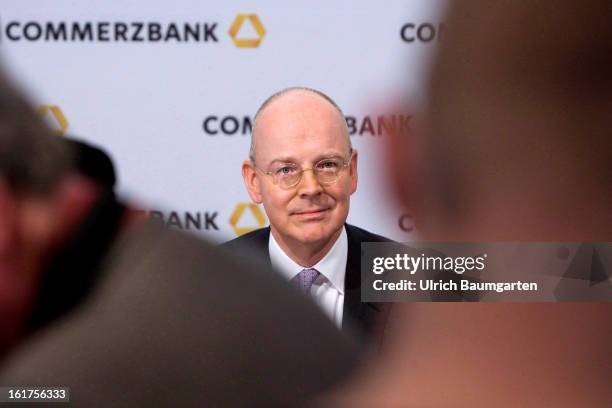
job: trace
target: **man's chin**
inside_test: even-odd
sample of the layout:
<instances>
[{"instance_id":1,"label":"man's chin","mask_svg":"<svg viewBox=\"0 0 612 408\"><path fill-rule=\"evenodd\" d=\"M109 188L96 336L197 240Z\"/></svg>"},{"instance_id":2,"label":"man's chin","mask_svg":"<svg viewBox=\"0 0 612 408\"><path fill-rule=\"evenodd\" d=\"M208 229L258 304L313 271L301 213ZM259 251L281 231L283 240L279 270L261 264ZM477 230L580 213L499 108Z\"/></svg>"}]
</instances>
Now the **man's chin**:
<instances>
[{"instance_id":1,"label":"man's chin","mask_svg":"<svg viewBox=\"0 0 612 408\"><path fill-rule=\"evenodd\" d=\"M306 235L302 236L297 240L301 243L306 245L310 244L314 244L318 243L325 242L329 237L322 235L317 235L313 234L311 235Z\"/></svg>"},{"instance_id":2,"label":"man's chin","mask_svg":"<svg viewBox=\"0 0 612 408\"><path fill-rule=\"evenodd\" d=\"M336 230L330 229L328 225L318 224L320 225L310 225L306 226L302 225L299 232L296 236L298 241L304 244L310 244L325 243L332 239Z\"/></svg>"}]
</instances>

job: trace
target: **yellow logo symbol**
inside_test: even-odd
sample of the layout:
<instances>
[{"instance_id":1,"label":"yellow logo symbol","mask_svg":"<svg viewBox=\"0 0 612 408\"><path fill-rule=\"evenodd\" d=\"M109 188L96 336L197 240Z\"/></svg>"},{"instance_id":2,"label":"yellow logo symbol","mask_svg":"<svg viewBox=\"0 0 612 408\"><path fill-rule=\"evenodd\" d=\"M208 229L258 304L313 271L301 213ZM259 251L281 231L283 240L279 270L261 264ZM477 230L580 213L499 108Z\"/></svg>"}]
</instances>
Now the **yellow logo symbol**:
<instances>
[{"instance_id":1,"label":"yellow logo symbol","mask_svg":"<svg viewBox=\"0 0 612 408\"><path fill-rule=\"evenodd\" d=\"M240 48L258 48L266 33L266 31L259 18L256 14L238 14L232 24L229 30L229 34L236 46ZM246 20L250 22L257 35L257 38L238 38L237 35Z\"/></svg>"},{"instance_id":2,"label":"yellow logo symbol","mask_svg":"<svg viewBox=\"0 0 612 408\"><path fill-rule=\"evenodd\" d=\"M64 135L69 125L68 121L61 110L59 106L55 105L41 105L38 110L41 117L46 118L50 111L54 122L57 126L56 132L60 135Z\"/></svg>"},{"instance_id":3,"label":"yellow logo symbol","mask_svg":"<svg viewBox=\"0 0 612 408\"><path fill-rule=\"evenodd\" d=\"M256 204L250 203L238 203L231 216L229 222L236 235L239 236L260 228L264 227L266 223L266 219L261 210ZM238 226L238 223L243 215L246 209L249 209L254 218L257 223L257 226Z\"/></svg>"}]
</instances>

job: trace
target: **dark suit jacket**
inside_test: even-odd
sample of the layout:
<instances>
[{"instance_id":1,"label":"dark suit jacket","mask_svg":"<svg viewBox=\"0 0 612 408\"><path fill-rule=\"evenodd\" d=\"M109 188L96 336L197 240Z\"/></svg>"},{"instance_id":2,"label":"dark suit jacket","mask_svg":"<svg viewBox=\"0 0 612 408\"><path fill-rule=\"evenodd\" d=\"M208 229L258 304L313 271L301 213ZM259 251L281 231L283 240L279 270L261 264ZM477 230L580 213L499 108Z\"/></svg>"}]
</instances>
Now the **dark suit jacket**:
<instances>
[{"instance_id":1,"label":"dark suit jacket","mask_svg":"<svg viewBox=\"0 0 612 408\"><path fill-rule=\"evenodd\" d=\"M368 343L379 345L387 319L389 308L386 304L366 302L361 302L361 293L360 289L361 279L361 242L391 242L388 238L375 234L349 224L345 224L348 241L348 252L345 279L345 292L343 312L343 330L360 337ZM270 231L270 227L253 231L223 244L222 247L237 255L260 258L267 266L271 268L268 246Z\"/></svg>"},{"instance_id":2,"label":"dark suit jacket","mask_svg":"<svg viewBox=\"0 0 612 408\"><path fill-rule=\"evenodd\" d=\"M136 227L117 236L123 210L113 203L109 202L95 210L73 240L46 272L30 324L31 335L0 362L0 385L30 385L69 386L72 407L141 407L294 406L338 383L353 371L361 355L355 343L337 331L333 324L298 290L257 263L244 264L223 254L220 249L196 238L152 224Z\"/></svg>"}]
</instances>

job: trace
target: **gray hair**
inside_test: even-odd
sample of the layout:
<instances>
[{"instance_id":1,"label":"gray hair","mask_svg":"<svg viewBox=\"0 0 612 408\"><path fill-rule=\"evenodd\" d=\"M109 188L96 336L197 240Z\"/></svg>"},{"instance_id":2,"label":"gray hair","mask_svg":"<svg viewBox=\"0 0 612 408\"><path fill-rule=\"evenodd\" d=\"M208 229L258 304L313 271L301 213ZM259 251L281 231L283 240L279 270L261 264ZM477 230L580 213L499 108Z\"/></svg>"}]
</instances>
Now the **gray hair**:
<instances>
[{"instance_id":1,"label":"gray hair","mask_svg":"<svg viewBox=\"0 0 612 408\"><path fill-rule=\"evenodd\" d=\"M49 192L63 176L67 174L72 165L72 154L68 146L45 125L39 116L26 101L22 95L10 82L5 72L0 69L0 180L6 183L12 193L21 196L35 194L44 194Z\"/></svg>"},{"instance_id":2,"label":"gray hair","mask_svg":"<svg viewBox=\"0 0 612 408\"><path fill-rule=\"evenodd\" d=\"M332 105L342 117L347 141L349 148L349 153L353 150L348 128L346 123L344 114L341 109L336 103L336 102L327 95L320 91L306 87L298 87L296 86L283 89L275 93L266 99L261 105L257 111L254 118L251 139L249 158L254 165L255 163L255 143L254 132L259 117L265 108L272 102L278 98L290 92L297 91L303 91L312 93L319 96Z\"/></svg>"}]
</instances>

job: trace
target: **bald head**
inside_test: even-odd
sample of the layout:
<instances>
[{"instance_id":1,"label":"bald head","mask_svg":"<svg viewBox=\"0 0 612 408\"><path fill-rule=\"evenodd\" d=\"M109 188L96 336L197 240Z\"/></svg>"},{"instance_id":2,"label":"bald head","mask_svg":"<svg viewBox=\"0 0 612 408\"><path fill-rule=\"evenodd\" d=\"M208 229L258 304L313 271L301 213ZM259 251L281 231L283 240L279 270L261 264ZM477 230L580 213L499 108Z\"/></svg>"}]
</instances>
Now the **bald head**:
<instances>
[{"instance_id":1,"label":"bald head","mask_svg":"<svg viewBox=\"0 0 612 408\"><path fill-rule=\"evenodd\" d=\"M349 152L352 151L352 146L347 125L342 111L338 105L328 96L321 92L314 89L302 87L290 87L282 90L274 94L265 100L256 113L254 120L249 157L253 163L255 163L256 153L256 140L261 137L265 137L265 131L262 131L262 123L274 126L278 116L288 115L285 119L295 118L317 120L328 120L341 127L345 136Z\"/></svg>"},{"instance_id":2,"label":"bald head","mask_svg":"<svg viewBox=\"0 0 612 408\"><path fill-rule=\"evenodd\" d=\"M330 248L340 234L348 215L350 196L356 191L358 178L357 171L358 154L351 148L346 121L341 111L331 99L317 91L301 88L292 88L277 93L264 102L255 117L250 160L243 161L242 172L246 188L252 200L263 205L269 220L271 233L282 249L301 265L308 266L315 265Z\"/></svg>"}]
</instances>

